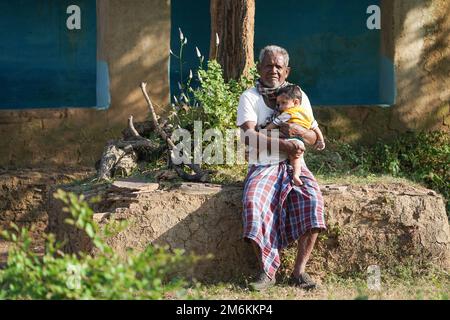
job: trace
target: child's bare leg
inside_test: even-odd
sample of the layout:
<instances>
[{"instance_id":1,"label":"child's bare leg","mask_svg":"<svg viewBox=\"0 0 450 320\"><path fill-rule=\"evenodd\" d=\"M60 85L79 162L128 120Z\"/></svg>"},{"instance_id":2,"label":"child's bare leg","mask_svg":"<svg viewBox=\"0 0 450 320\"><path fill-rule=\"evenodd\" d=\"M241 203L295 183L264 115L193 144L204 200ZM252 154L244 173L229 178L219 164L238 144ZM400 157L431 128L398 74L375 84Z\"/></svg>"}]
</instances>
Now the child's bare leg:
<instances>
[{"instance_id":1,"label":"child's bare leg","mask_svg":"<svg viewBox=\"0 0 450 320\"><path fill-rule=\"evenodd\" d=\"M290 162L293 167L293 181L295 185L299 186L303 185L303 183L300 178L301 172L301 158L303 157L291 157L290 160Z\"/></svg>"}]
</instances>

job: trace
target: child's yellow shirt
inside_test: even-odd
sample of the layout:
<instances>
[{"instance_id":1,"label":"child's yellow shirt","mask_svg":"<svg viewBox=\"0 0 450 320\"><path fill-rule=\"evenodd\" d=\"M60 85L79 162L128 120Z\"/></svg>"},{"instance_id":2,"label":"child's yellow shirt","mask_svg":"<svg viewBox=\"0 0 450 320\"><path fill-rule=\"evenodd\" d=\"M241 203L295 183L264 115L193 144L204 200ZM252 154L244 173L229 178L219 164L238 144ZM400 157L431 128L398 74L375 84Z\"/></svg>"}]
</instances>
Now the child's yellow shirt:
<instances>
[{"instance_id":1,"label":"child's yellow shirt","mask_svg":"<svg viewBox=\"0 0 450 320\"><path fill-rule=\"evenodd\" d=\"M279 125L286 122L290 123L294 123L298 124L307 129L315 129L318 125L314 118L313 114L300 106L295 106L286 110L275 119L274 122L277 125Z\"/></svg>"}]
</instances>

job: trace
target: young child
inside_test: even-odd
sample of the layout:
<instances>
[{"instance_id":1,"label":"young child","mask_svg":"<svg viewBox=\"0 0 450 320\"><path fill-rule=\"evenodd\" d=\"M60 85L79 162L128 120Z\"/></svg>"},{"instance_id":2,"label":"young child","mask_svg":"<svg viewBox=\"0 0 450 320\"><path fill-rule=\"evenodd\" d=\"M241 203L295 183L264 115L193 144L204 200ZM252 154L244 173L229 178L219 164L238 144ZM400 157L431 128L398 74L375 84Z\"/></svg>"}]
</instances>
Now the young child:
<instances>
[{"instance_id":1,"label":"young child","mask_svg":"<svg viewBox=\"0 0 450 320\"><path fill-rule=\"evenodd\" d=\"M311 110L307 110L301 107L302 99L302 91L300 87L296 85L289 85L280 89L277 94L277 104L278 112L271 122L263 129L275 129L283 123L296 123L307 129L313 130L317 134L318 139L315 145L317 150L323 150L325 147L324 138L318 124L315 120ZM302 161L303 161L303 155L299 157L290 157L290 163L293 167L293 181L295 185L299 186L303 184L300 178ZM288 140L299 140L303 143L302 139L298 138Z\"/></svg>"}]
</instances>

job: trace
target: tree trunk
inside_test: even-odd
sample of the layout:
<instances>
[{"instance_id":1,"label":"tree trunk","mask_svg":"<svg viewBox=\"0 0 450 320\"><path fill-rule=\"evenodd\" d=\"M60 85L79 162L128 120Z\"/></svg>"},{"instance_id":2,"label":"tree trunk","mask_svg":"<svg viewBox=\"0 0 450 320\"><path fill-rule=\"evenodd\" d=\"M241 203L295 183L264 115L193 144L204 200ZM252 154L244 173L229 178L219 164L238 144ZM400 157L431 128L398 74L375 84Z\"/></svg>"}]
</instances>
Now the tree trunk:
<instances>
[{"instance_id":1,"label":"tree trunk","mask_svg":"<svg viewBox=\"0 0 450 320\"><path fill-rule=\"evenodd\" d=\"M238 79L243 74L247 74L254 62L254 30L255 8L255 0L211 0L211 31L210 54L210 59L216 59L223 66L225 80L234 79ZM216 40L216 32L220 40L218 47Z\"/></svg>"}]
</instances>

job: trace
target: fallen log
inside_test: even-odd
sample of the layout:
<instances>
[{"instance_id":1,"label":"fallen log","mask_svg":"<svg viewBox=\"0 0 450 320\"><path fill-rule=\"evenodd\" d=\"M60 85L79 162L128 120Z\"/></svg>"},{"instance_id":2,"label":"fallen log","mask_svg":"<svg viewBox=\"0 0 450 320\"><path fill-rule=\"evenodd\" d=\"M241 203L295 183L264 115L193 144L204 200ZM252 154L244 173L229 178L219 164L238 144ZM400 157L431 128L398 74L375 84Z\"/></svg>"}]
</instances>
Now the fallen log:
<instances>
[{"instance_id":1,"label":"fallen log","mask_svg":"<svg viewBox=\"0 0 450 320\"><path fill-rule=\"evenodd\" d=\"M122 139L109 141L105 148L100 161L97 166L97 179L101 181L104 180L109 180L115 176L128 176L138 165L138 161L148 161L149 155L162 150L162 146L158 143L145 138L140 135L134 126L133 121L133 116L130 116L128 120L128 126L126 132L126 136Z\"/></svg>"}]
</instances>

